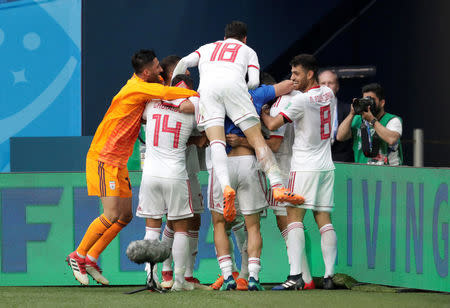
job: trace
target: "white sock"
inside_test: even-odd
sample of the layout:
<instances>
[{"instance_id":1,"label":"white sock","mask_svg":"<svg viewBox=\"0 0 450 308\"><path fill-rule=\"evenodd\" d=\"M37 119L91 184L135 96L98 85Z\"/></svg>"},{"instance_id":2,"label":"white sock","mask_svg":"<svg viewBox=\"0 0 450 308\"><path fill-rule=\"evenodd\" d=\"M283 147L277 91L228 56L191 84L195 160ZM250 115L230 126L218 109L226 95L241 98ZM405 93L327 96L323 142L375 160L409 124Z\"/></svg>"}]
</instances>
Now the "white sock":
<instances>
[{"instance_id":1,"label":"white sock","mask_svg":"<svg viewBox=\"0 0 450 308\"><path fill-rule=\"evenodd\" d=\"M160 238L160 236L161 228L155 228L147 227L146 225L146 230L144 238L144 240L159 240Z\"/></svg>"},{"instance_id":2,"label":"white sock","mask_svg":"<svg viewBox=\"0 0 450 308\"><path fill-rule=\"evenodd\" d=\"M302 273L302 277L305 283L309 283L312 281L312 277L311 275L309 266L307 258L306 249L305 249L303 254L302 255L301 263ZM309 232L305 229L304 227L304 232Z\"/></svg>"},{"instance_id":3,"label":"white sock","mask_svg":"<svg viewBox=\"0 0 450 308\"><path fill-rule=\"evenodd\" d=\"M281 234L285 242L286 248L287 254L288 252L288 242L287 244L288 236L288 232L287 228L283 230L282 229ZM289 259L288 257L288 262L290 263Z\"/></svg>"},{"instance_id":4,"label":"white sock","mask_svg":"<svg viewBox=\"0 0 450 308\"><path fill-rule=\"evenodd\" d=\"M301 262L302 254L304 253L305 241L303 226L302 222L292 222L287 227L288 235L287 244L287 248L290 266L290 275L297 275L302 273Z\"/></svg>"},{"instance_id":5,"label":"white sock","mask_svg":"<svg viewBox=\"0 0 450 308\"><path fill-rule=\"evenodd\" d=\"M262 170L266 175L269 179L271 187L282 186L283 183L281 173L273 153L267 145L255 148L255 153Z\"/></svg>"},{"instance_id":6,"label":"white sock","mask_svg":"<svg viewBox=\"0 0 450 308\"><path fill-rule=\"evenodd\" d=\"M336 259L337 251L337 239L335 231L332 224L327 224L320 228L321 238L321 245L323 257L325 265L325 273L324 277L332 277L334 274L334 267Z\"/></svg>"},{"instance_id":7,"label":"white sock","mask_svg":"<svg viewBox=\"0 0 450 308\"><path fill-rule=\"evenodd\" d=\"M226 186L230 186L230 182L228 170L227 158L226 149L225 151L226 144L224 141L218 140L214 140L210 142L211 156L211 160L216 177L221 186L223 192Z\"/></svg>"},{"instance_id":8,"label":"white sock","mask_svg":"<svg viewBox=\"0 0 450 308\"><path fill-rule=\"evenodd\" d=\"M255 280L259 281L259 274L261 267L260 262L260 258L251 257L249 258L248 259L248 265L249 277L253 277Z\"/></svg>"},{"instance_id":9,"label":"white sock","mask_svg":"<svg viewBox=\"0 0 450 308\"><path fill-rule=\"evenodd\" d=\"M172 247L174 239L174 231L169 228L166 223L166 225L164 229L161 241L167 243L169 247ZM163 271L171 271L173 270L172 267L173 256L171 256L163 262L162 272Z\"/></svg>"},{"instance_id":10,"label":"white sock","mask_svg":"<svg viewBox=\"0 0 450 308\"><path fill-rule=\"evenodd\" d=\"M220 268L222 272L222 276L226 279L231 275L232 275L232 265L231 256L229 255L222 255L224 256L217 257L219 265Z\"/></svg>"},{"instance_id":11,"label":"white sock","mask_svg":"<svg viewBox=\"0 0 450 308\"><path fill-rule=\"evenodd\" d=\"M186 232L175 232L174 237L172 248L172 252L174 263L174 280L183 283L184 281L184 275L185 271L188 252L188 248L189 242L188 237Z\"/></svg>"},{"instance_id":12,"label":"white sock","mask_svg":"<svg viewBox=\"0 0 450 308\"><path fill-rule=\"evenodd\" d=\"M155 228L147 227L146 225L145 237L144 235L144 240L157 240L159 241L160 236L160 232L161 228ZM150 265L149 263L145 263L145 271L147 272L147 276L151 275L150 274ZM154 270L153 277L155 277L156 280L157 278L157 274L155 276L155 273L157 273L157 264L154 266Z\"/></svg>"},{"instance_id":13,"label":"white sock","mask_svg":"<svg viewBox=\"0 0 450 308\"><path fill-rule=\"evenodd\" d=\"M196 257L198 250L198 239L199 231L190 230L187 234L188 234L189 244L189 250L188 257L186 265L185 277L193 277L193 274Z\"/></svg>"},{"instance_id":14,"label":"white sock","mask_svg":"<svg viewBox=\"0 0 450 308\"><path fill-rule=\"evenodd\" d=\"M239 250L241 254L241 270L239 273L239 278L242 278L247 279L248 277L248 262L247 241L247 233L244 222L242 222L232 227L233 232L235 236L236 242Z\"/></svg>"}]
</instances>

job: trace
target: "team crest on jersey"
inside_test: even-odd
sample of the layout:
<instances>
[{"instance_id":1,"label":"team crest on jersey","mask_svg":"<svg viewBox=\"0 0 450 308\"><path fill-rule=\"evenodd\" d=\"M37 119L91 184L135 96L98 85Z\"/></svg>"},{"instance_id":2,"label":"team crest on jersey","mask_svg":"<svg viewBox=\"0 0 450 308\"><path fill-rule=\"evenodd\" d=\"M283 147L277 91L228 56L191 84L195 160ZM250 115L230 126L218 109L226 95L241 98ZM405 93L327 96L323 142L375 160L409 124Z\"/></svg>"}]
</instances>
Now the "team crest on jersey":
<instances>
[{"instance_id":1,"label":"team crest on jersey","mask_svg":"<svg viewBox=\"0 0 450 308\"><path fill-rule=\"evenodd\" d=\"M110 181L109 184L111 190L115 190L116 186L116 185L115 181Z\"/></svg>"}]
</instances>

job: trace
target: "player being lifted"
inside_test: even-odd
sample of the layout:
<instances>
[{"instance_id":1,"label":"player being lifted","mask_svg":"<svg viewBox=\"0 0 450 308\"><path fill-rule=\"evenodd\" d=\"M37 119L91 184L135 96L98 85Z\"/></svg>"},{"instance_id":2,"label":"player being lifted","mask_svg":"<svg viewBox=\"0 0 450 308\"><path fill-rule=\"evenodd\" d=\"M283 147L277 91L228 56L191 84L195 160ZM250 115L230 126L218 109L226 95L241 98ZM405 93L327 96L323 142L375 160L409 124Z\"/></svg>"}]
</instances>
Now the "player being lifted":
<instances>
[{"instance_id":1,"label":"player being lifted","mask_svg":"<svg viewBox=\"0 0 450 308\"><path fill-rule=\"evenodd\" d=\"M191 100L182 100L168 102L160 101L154 101L149 103L146 108L144 114L147 120L146 131L146 154L139 196L139 206L137 212L137 216L154 219L160 219L167 212L167 218L171 223L175 232L172 247L172 252L174 263L174 283L171 290L192 290L195 286L184 278L185 268L188 260L189 242L188 234L189 218L193 217L192 196L186 168L186 151L188 139L196 125L194 114L181 113L179 104L192 104ZM187 75L177 75L173 81L180 86L186 85L188 88L192 88L193 82Z\"/></svg>"},{"instance_id":2,"label":"player being lifted","mask_svg":"<svg viewBox=\"0 0 450 308\"><path fill-rule=\"evenodd\" d=\"M96 281L103 284L109 284L108 280L102 275L102 271L97 264L97 260L102 252L117 235L132 219L132 195L128 172L126 165L131 154L139 132L141 122L141 118L147 102L152 99L165 99L170 100L198 95L195 91L172 87L166 87L160 84L160 74L162 70L154 52L150 50L140 50L134 54L131 61L135 74L113 99L111 105L99 126L96 132L87 155L86 164L86 174L88 194L100 197L104 212L90 224L81 242L76 250L69 254L66 260L71 268L76 279L83 285L89 285L88 273Z\"/></svg>"},{"instance_id":3,"label":"player being lifted","mask_svg":"<svg viewBox=\"0 0 450 308\"><path fill-rule=\"evenodd\" d=\"M271 130L277 129L286 123L294 121L295 136L292 151L291 169L289 181L289 189L306 197L303 205L287 205L287 211L288 233L287 246L290 268L290 274L284 283L273 288L273 290L289 290L306 288L302 277L302 264L305 242L303 222L306 209L311 209L321 234L321 246L325 265L324 288L329 289L333 288L332 277L334 273L334 266L336 255L336 235L331 222L330 214L334 205L333 193L334 179L334 166L331 156L331 146L330 139L333 115L336 99L331 89L325 86L319 87L317 80L317 73L318 65L313 55L302 54L294 57L291 63L291 78L300 92L288 98L289 102L274 118L265 112L261 115L266 126Z\"/></svg>"},{"instance_id":4,"label":"player being lifted","mask_svg":"<svg viewBox=\"0 0 450 308\"><path fill-rule=\"evenodd\" d=\"M231 221L235 218L236 210L234 206L235 192L230 185L225 147L224 119L226 115L243 131L254 150L259 163L268 177L273 188L274 199L278 201L286 201L296 204L300 204L305 200L300 196L289 192L282 185L282 180L279 169L272 152L265 142L261 132L261 125L255 109L251 101L248 89L256 88L259 83L259 63L255 51L246 45L247 37L247 27L245 23L237 21L233 21L225 27L225 40L204 45L194 52L183 58L177 65L173 74L176 75L185 72L188 67L198 66L200 74L200 84L198 90L200 94L199 110L200 118L197 123L205 129L207 137L210 141L211 155L214 171L219 179L223 194L224 204L223 214L226 221ZM248 82L246 85L245 78L248 73Z\"/></svg>"}]
</instances>

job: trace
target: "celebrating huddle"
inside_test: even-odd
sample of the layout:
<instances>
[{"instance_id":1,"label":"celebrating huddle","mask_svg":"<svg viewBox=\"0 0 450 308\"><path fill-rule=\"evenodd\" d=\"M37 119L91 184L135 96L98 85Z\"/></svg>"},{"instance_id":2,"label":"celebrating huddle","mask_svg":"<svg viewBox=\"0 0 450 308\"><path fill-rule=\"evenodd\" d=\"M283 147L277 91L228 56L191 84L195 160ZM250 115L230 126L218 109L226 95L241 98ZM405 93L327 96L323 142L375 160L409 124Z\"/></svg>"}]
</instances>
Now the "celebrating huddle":
<instances>
[{"instance_id":1,"label":"celebrating huddle","mask_svg":"<svg viewBox=\"0 0 450 308\"><path fill-rule=\"evenodd\" d=\"M163 69L152 50L141 50L131 58L135 74L116 96L95 135L88 154L86 174L89 194L101 197L104 213L92 222L78 248L66 258L78 282L85 285L89 283L88 274L99 283L109 284L97 263L98 256L131 219L131 190L126 163L138 134L141 118L146 119L146 149L137 215L146 219L146 239L159 240L163 215L167 215L167 223L161 239L172 245L173 271L171 258L163 263L161 286L177 291L194 289L200 282L192 276L197 249L200 214L203 210L197 176L196 146L206 146L208 139L207 158L209 180L207 201L212 217L217 258L222 275L211 287L222 290L263 290L259 278L262 241L260 230L260 214L269 206L276 216L278 228L286 242L290 271L287 280L272 290L293 290L315 288L304 252L305 242L303 220L307 209L312 210L321 234L321 245L325 265L324 288L333 289L334 264L336 257L336 235L331 222L330 213L333 208L334 165L331 158L330 139L336 100L331 89L317 84L317 63L313 55L301 54L291 60L291 79L277 83L266 74L261 74L257 54L246 45L247 28L244 23L235 21L226 26L224 40L204 45L184 58L162 61ZM229 237L230 229L234 230L242 259L241 271L237 273L233 262ZM192 90L193 84L187 69L197 65L200 73L199 95ZM159 77L163 70L165 79Z\"/></svg>"}]
</instances>

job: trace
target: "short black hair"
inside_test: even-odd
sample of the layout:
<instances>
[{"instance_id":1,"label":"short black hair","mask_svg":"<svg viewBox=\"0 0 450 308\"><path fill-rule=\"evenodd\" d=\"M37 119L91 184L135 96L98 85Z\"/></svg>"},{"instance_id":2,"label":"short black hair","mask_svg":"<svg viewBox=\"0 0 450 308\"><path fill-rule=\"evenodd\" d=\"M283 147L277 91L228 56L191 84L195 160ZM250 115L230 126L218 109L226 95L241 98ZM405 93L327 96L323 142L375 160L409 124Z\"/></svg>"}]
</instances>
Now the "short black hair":
<instances>
[{"instance_id":1,"label":"short black hair","mask_svg":"<svg viewBox=\"0 0 450 308\"><path fill-rule=\"evenodd\" d=\"M178 83L182 81L185 82L189 89L193 89L193 81L191 77L185 74L177 74L173 79L171 84L172 86L176 86Z\"/></svg>"},{"instance_id":2,"label":"short black hair","mask_svg":"<svg viewBox=\"0 0 450 308\"><path fill-rule=\"evenodd\" d=\"M268 73L266 72L261 71L260 74L260 82L261 84L272 85L276 84L276 81L274 77Z\"/></svg>"},{"instance_id":3,"label":"short black hair","mask_svg":"<svg viewBox=\"0 0 450 308\"><path fill-rule=\"evenodd\" d=\"M290 61L290 65L294 67L301 65L306 71L310 71L310 70L314 72L313 78L318 81L318 74L317 76L319 65L318 67L318 63L316 59L313 55L309 54L300 54L296 56Z\"/></svg>"},{"instance_id":4,"label":"short black hair","mask_svg":"<svg viewBox=\"0 0 450 308\"><path fill-rule=\"evenodd\" d=\"M142 49L134 53L131 60L132 65L136 74L140 74L143 70L145 66L152 62L156 57L156 55L154 51L149 49Z\"/></svg>"},{"instance_id":5,"label":"short black hair","mask_svg":"<svg viewBox=\"0 0 450 308\"><path fill-rule=\"evenodd\" d=\"M384 99L385 99L385 95L383 87L380 84L376 83L371 83L362 87L362 93L372 92L375 93L375 94L380 101Z\"/></svg>"},{"instance_id":6,"label":"short black hair","mask_svg":"<svg viewBox=\"0 0 450 308\"><path fill-rule=\"evenodd\" d=\"M247 26L244 22L238 21L233 21L225 26L225 38L234 38L240 40L244 39L247 35Z\"/></svg>"},{"instance_id":7,"label":"short black hair","mask_svg":"<svg viewBox=\"0 0 450 308\"><path fill-rule=\"evenodd\" d=\"M176 55L170 55L161 60L160 64L163 70L163 71L161 74L162 78L166 81L168 80L168 76L169 70L173 67L172 71L174 68L181 59L182 58Z\"/></svg>"}]
</instances>

